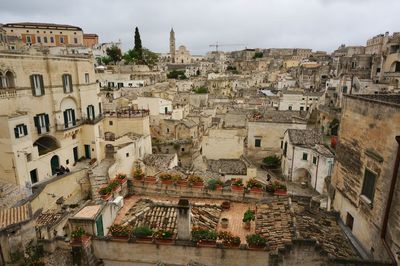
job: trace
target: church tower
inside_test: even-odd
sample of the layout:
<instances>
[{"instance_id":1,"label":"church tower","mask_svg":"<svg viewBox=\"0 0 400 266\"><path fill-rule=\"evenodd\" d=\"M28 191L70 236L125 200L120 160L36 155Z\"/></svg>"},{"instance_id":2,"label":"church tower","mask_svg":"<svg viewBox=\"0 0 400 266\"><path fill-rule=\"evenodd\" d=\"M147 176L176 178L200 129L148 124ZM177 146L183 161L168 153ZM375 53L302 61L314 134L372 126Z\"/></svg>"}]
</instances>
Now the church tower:
<instances>
[{"instance_id":1,"label":"church tower","mask_svg":"<svg viewBox=\"0 0 400 266\"><path fill-rule=\"evenodd\" d=\"M170 35L170 50L171 62L174 63L175 63L175 50L176 52L175 45L175 34L173 28L171 28Z\"/></svg>"}]
</instances>

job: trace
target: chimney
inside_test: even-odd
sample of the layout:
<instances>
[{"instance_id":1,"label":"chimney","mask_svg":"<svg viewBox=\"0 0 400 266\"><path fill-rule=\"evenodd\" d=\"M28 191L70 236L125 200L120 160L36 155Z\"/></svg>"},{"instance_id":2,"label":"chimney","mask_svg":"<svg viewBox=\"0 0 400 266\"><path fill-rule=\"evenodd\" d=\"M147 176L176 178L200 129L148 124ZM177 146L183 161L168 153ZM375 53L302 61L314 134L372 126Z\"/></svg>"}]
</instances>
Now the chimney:
<instances>
[{"instance_id":1,"label":"chimney","mask_svg":"<svg viewBox=\"0 0 400 266\"><path fill-rule=\"evenodd\" d=\"M191 238L191 208L188 199L180 199L178 203L177 210L177 239L180 240L190 240Z\"/></svg>"}]
</instances>

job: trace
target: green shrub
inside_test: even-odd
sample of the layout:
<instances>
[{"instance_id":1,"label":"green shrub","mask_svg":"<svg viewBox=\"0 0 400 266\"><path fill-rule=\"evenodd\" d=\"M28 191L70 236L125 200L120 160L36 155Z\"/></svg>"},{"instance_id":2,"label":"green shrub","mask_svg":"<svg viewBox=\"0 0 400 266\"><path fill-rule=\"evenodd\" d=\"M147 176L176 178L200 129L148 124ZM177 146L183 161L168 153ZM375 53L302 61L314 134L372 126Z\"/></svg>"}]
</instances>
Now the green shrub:
<instances>
[{"instance_id":1,"label":"green shrub","mask_svg":"<svg viewBox=\"0 0 400 266\"><path fill-rule=\"evenodd\" d=\"M263 161L263 162L267 168L275 168L279 166L281 162L281 160L278 156L274 155L275 156L269 156L264 158Z\"/></svg>"},{"instance_id":2,"label":"green shrub","mask_svg":"<svg viewBox=\"0 0 400 266\"><path fill-rule=\"evenodd\" d=\"M138 227L133 230L133 232L132 232L135 237L145 237L152 236L153 234L153 232L149 227L145 226L141 226L143 227Z\"/></svg>"},{"instance_id":3,"label":"green shrub","mask_svg":"<svg viewBox=\"0 0 400 266\"><path fill-rule=\"evenodd\" d=\"M203 94L208 93L208 89L205 87L200 87L193 89L194 92L198 94Z\"/></svg>"},{"instance_id":4,"label":"green shrub","mask_svg":"<svg viewBox=\"0 0 400 266\"><path fill-rule=\"evenodd\" d=\"M78 239L86 234L85 230L81 227L77 227L74 231L71 232L71 237L75 239Z\"/></svg>"},{"instance_id":5,"label":"green shrub","mask_svg":"<svg viewBox=\"0 0 400 266\"><path fill-rule=\"evenodd\" d=\"M197 242L198 241L202 240L207 241L214 241L217 239L217 235L216 231L212 230L203 229L199 228L196 228L191 231L192 236L192 240Z\"/></svg>"},{"instance_id":6,"label":"green shrub","mask_svg":"<svg viewBox=\"0 0 400 266\"><path fill-rule=\"evenodd\" d=\"M266 245L266 239L261 236L258 234L254 234L246 236L246 240L249 245L254 246L261 247L265 247Z\"/></svg>"},{"instance_id":7,"label":"green shrub","mask_svg":"<svg viewBox=\"0 0 400 266\"><path fill-rule=\"evenodd\" d=\"M253 211L249 209L244 213L243 220L243 222L249 222L255 220L255 215L254 211Z\"/></svg>"}]
</instances>

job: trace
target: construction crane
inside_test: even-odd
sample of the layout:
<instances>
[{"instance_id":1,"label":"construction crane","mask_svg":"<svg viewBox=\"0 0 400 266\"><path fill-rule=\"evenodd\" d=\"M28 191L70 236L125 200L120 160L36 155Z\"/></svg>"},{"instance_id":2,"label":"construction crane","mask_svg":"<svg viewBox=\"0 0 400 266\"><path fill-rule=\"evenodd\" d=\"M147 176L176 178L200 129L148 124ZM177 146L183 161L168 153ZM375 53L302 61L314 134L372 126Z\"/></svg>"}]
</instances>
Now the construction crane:
<instances>
[{"instance_id":1,"label":"construction crane","mask_svg":"<svg viewBox=\"0 0 400 266\"><path fill-rule=\"evenodd\" d=\"M210 44L209 47L215 47L216 50L214 51L218 52L218 48L221 46L246 46L246 44L220 44L217 42L214 44Z\"/></svg>"}]
</instances>

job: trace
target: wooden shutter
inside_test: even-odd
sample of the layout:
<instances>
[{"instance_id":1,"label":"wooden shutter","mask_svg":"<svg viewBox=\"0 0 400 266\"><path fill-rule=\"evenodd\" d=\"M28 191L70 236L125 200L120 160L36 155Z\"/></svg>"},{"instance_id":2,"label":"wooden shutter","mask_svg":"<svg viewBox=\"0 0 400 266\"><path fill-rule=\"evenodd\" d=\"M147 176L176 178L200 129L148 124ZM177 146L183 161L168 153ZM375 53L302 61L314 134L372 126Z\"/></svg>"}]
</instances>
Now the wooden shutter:
<instances>
[{"instance_id":1,"label":"wooden shutter","mask_svg":"<svg viewBox=\"0 0 400 266\"><path fill-rule=\"evenodd\" d=\"M70 92L74 92L73 91L72 76L70 75L68 75L69 82L70 88Z\"/></svg>"},{"instance_id":2,"label":"wooden shutter","mask_svg":"<svg viewBox=\"0 0 400 266\"><path fill-rule=\"evenodd\" d=\"M73 109L71 109L72 119L72 123L75 127L76 124L75 115L75 110Z\"/></svg>"},{"instance_id":3,"label":"wooden shutter","mask_svg":"<svg viewBox=\"0 0 400 266\"><path fill-rule=\"evenodd\" d=\"M19 132L18 127L16 127L14 128L15 138L19 138Z\"/></svg>"},{"instance_id":4,"label":"wooden shutter","mask_svg":"<svg viewBox=\"0 0 400 266\"><path fill-rule=\"evenodd\" d=\"M67 111L69 110L65 110L63 113L64 118L64 122L65 128L68 128L68 116Z\"/></svg>"},{"instance_id":5,"label":"wooden shutter","mask_svg":"<svg viewBox=\"0 0 400 266\"><path fill-rule=\"evenodd\" d=\"M65 79L66 74L63 74L62 77L63 91L65 93L67 93Z\"/></svg>"},{"instance_id":6,"label":"wooden shutter","mask_svg":"<svg viewBox=\"0 0 400 266\"><path fill-rule=\"evenodd\" d=\"M34 85L34 75L30 75L30 80L31 84L32 94L33 96L37 96L36 93Z\"/></svg>"},{"instance_id":7,"label":"wooden shutter","mask_svg":"<svg viewBox=\"0 0 400 266\"><path fill-rule=\"evenodd\" d=\"M38 115L34 117L34 122L36 129L37 127L38 134L41 134L41 129L39 121L39 117Z\"/></svg>"},{"instance_id":8,"label":"wooden shutter","mask_svg":"<svg viewBox=\"0 0 400 266\"><path fill-rule=\"evenodd\" d=\"M44 95L45 93L44 84L43 80L43 76L41 75L39 75L40 79L41 93L41 95Z\"/></svg>"},{"instance_id":9,"label":"wooden shutter","mask_svg":"<svg viewBox=\"0 0 400 266\"><path fill-rule=\"evenodd\" d=\"M98 105L99 105L99 114L102 114L102 105L100 101Z\"/></svg>"},{"instance_id":10,"label":"wooden shutter","mask_svg":"<svg viewBox=\"0 0 400 266\"><path fill-rule=\"evenodd\" d=\"M27 125L26 127L26 125L22 125L24 134L25 136L28 135Z\"/></svg>"},{"instance_id":11,"label":"wooden shutter","mask_svg":"<svg viewBox=\"0 0 400 266\"><path fill-rule=\"evenodd\" d=\"M90 106L87 106L87 119L90 120L91 120L90 113Z\"/></svg>"},{"instance_id":12,"label":"wooden shutter","mask_svg":"<svg viewBox=\"0 0 400 266\"><path fill-rule=\"evenodd\" d=\"M45 123L47 132L49 132L49 125L50 127L49 119L49 115L47 114L45 114Z\"/></svg>"}]
</instances>

